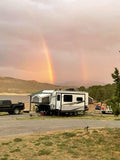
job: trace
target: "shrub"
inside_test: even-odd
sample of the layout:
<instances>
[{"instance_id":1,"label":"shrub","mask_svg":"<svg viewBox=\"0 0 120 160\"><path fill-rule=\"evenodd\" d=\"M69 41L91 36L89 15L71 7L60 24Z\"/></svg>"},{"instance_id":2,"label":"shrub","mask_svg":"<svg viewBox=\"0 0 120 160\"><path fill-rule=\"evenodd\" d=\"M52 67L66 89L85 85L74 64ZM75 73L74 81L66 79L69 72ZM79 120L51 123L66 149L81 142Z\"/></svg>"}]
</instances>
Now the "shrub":
<instances>
[{"instance_id":1,"label":"shrub","mask_svg":"<svg viewBox=\"0 0 120 160\"><path fill-rule=\"evenodd\" d=\"M39 151L38 154L40 156L44 155L48 155L52 152L51 151L47 149L43 149Z\"/></svg>"},{"instance_id":2,"label":"shrub","mask_svg":"<svg viewBox=\"0 0 120 160\"><path fill-rule=\"evenodd\" d=\"M116 106L113 110L114 115L118 116L120 113L120 107L118 106Z\"/></svg>"},{"instance_id":3,"label":"shrub","mask_svg":"<svg viewBox=\"0 0 120 160\"><path fill-rule=\"evenodd\" d=\"M117 116L120 114L119 100L118 97L117 98L116 96L112 98L107 101L107 104L111 106L113 111L113 114Z\"/></svg>"},{"instance_id":4,"label":"shrub","mask_svg":"<svg viewBox=\"0 0 120 160\"><path fill-rule=\"evenodd\" d=\"M15 137L14 142L21 142L23 140L20 138L16 138Z\"/></svg>"}]
</instances>

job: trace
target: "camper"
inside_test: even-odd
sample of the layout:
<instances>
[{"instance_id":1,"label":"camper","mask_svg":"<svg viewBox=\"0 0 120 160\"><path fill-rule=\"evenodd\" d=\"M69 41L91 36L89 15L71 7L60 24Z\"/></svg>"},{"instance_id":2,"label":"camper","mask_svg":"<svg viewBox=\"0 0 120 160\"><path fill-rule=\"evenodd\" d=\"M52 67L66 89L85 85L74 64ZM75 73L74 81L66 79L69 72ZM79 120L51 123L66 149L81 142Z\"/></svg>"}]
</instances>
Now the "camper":
<instances>
[{"instance_id":1,"label":"camper","mask_svg":"<svg viewBox=\"0 0 120 160\"><path fill-rule=\"evenodd\" d=\"M88 94L87 92L75 91L71 91L53 90L45 90L38 94L33 96L31 100L31 102L36 104L38 111L43 111L47 114L53 114L57 115L61 114L65 113L63 114L77 115L80 111L81 113L82 111L83 115L88 108Z\"/></svg>"}]
</instances>

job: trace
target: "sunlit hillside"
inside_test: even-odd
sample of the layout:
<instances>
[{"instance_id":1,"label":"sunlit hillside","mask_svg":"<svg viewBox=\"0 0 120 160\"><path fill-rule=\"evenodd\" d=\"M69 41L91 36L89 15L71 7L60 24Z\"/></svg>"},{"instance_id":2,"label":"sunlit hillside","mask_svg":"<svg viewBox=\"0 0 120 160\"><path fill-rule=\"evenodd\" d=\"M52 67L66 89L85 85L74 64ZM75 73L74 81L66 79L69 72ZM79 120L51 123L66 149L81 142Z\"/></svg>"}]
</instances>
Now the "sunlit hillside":
<instances>
[{"instance_id":1,"label":"sunlit hillside","mask_svg":"<svg viewBox=\"0 0 120 160\"><path fill-rule=\"evenodd\" d=\"M30 81L18 79L7 77L0 77L0 93L19 93L21 94L26 93L30 93L35 92L46 89L56 89L61 88L60 86L52 85L53 84L41 83L36 81L30 80Z\"/></svg>"}]
</instances>

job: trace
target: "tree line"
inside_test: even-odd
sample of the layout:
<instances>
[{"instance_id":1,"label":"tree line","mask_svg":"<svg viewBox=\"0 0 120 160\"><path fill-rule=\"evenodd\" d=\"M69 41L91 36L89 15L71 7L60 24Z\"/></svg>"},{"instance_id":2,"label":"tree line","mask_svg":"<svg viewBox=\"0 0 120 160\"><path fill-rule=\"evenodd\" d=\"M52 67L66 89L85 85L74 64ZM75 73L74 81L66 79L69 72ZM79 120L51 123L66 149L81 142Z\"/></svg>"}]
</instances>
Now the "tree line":
<instances>
[{"instance_id":1,"label":"tree line","mask_svg":"<svg viewBox=\"0 0 120 160\"><path fill-rule=\"evenodd\" d=\"M117 117L120 113L120 74L118 69L116 68L115 67L114 73L111 74L114 83L112 84L108 84L103 86L99 85L88 87L90 88L84 88L86 87L82 86L78 89L81 91L87 91L91 97L95 100L99 102L106 102L106 104L111 106L113 111L114 115L117 115Z\"/></svg>"},{"instance_id":2,"label":"tree line","mask_svg":"<svg viewBox=\"0 0 120 160\"><path fill-rule=\"evenodd\" d=\"M108 99L113 97L115 93L116 84L109 84L105 85L101 86L103 85L97 85L91 86L87 88L86 88L83 86L82 85L79 89L78 87L79 91L85 91L89 93L89 97L90 96L95 100L99 102L102 102L108 100Z\"/></svg>"}]
</instances>

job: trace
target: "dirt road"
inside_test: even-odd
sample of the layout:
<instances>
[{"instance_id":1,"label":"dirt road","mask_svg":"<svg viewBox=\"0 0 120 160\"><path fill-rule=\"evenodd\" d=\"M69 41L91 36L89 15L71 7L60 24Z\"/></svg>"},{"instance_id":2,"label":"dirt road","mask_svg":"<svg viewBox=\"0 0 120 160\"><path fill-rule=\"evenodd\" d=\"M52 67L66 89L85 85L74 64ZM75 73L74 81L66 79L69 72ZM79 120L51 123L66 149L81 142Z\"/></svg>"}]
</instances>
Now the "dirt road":
<instances>
[{"instance_id":1,"label":"dirt road","mask_svg":"<svg viewBox=\"0 0 120 160\"><path fill-rule=\"evenodd\" d=\"M13 116L8 115L6 116L0 116L0 139L3 138L16 136L23 135L27 135L35 133L40 133L54 131L69 129L82 128L89 126L89 128L99 128L103 127L110 128L120 128L120 121L112 120L98 120L80 119L67 119L62 118L54 119L47 119L43 120L41 119L23 120L24 119L19 120L15 119L18 117L20 118L23 117L23 118L26 116L22 115L18 116L12 115ZM29 117L27 114L26 117Z\"/></svg>"}]
</instances>

